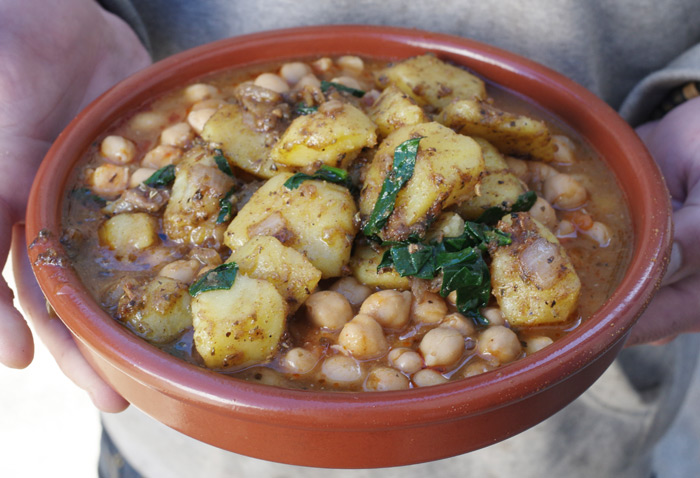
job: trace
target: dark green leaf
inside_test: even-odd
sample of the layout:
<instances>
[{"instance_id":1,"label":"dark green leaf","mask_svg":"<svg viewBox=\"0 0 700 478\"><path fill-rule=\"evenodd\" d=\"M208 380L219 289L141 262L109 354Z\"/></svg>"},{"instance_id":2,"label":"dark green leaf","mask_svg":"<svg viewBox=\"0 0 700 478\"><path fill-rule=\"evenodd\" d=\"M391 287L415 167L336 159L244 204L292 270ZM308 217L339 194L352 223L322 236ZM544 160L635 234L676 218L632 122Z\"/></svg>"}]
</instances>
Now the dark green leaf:
<instances>
[{"instance_id":1,"label":"dark green leaf","mask_svg":"<svg viewBox=\"0 0 700 478\"><path fill-rule=\"evenodd\" d=\"M175 177L175 165L170 164L159 169L143 182L147 186L156 188L161 187L167 186L174 181Z\"/></svg>"},{"instance_id":2,"label":"dark green leaf","mask_svg":"<svg viewBox=\"0 0 700 478\"><path fill-rule=\"evenodd\" d=\"M396 147L394 154L392 170L387 175L383 182L381 191L366 225L364 226L363 231L366 236L370 236L377 235L385 224L394 209L396 197L401 188L403 188L413 175L420 141L423 137L417 137L405 141Z\"/></svg>"},{"instance_id":3,"label":"dark green leaf","mask_svg":"<svg viewBox=\"0 0 700 478\"><path fill-rule=\"evenodd\" d=\"M310 180L322 180L344 186L352 190L354 186L350 180L348 173L342 169L329 166L323 165L312 175L301 173L297 173L290 177L284 184L287 189L292 190L297 189L303 181Z\"/></svg>"},{"instance_id":4,"label":"dark green leaf","mask_svg":"<svg viewBox=\"0 0 700 478\"><path fill-rule=\"evenodd\" d=\"M226 290L231 288L235 281L238 269L236 262L229 262L221 265L207 272L198 280L190 286L189 291L190 295L194 297L203 292L214 290Z\"/></svg>"},{"instance_id":5,"label":"dark green leaf","mask_svg":"<svg viewBox=\"0 0 700 478\"><path fill-rule=\"evenodd\" d=\"M226 158L221 150L217 149L216 148L215 153L214 160L217 166L221 171L230 176L233 176L233 173L227 159Z\"/></svg>"},{"instance_id":6,"label":"dark green leaf","mask_svg":"<svg viewBox=\"0 0 700 478\"><path fill-rule=\"evenodd\" d=\"M216 224L221 224L229 221L232 217L232 212L233 203L231 199L235 191L235 188L231 188L224 197L219 200L220 211L217 217Z\"/></svg>"},{"instance_id":7,"label":"dark green leaf","mask_svg":"<svg viewBox=\"0 0 700 478\"><path fill-rule=\"evenodd\" d=\"M505 215L512 212L519 212L528 211L534 204L537 198L535 191L528 191L518 196L517 200L509 207L498 206L492 207L483 212L476 222L494 225Z\"/></svg>"},{"instance_id":8,"label":"dark green leaf","mask_svg":"<svg viewBox=\"0 0 700 478\"><path fill-rule=\"evenodd\" d=\"M318 111L318 107L316 106L308 106L303 102L301 102L296 105L295 109L295 113L299 115L308 115L314 113Z\"/></svg>"},{"instance_id":9,"label":"dark green leaf","mask_svg":"<svg viewBox=\"0 0 700 478\"><path fill-rule=\"evenodd\" d=\"M434 257L434 248L423 244L409 244L402 246L395 246L390 249L392 259L395 270L402 276L412 276L424 279L431 279L435 277L436 273L436 269Z\"/></svg>"},{"instance_id":10,"label":"dark green leaf","mask_svg":"<svg viewBox=\"0 0 700 478\"><path fill-rule=\"evenodd\" d=\"M348 87L339 83L324 81L321 82L321 89L324 94L331 88L335 88L338 92L346 92L352 94L352 95L360 98L364 96L365 91L359 90L354 88Z\"/></svg>"}]
</instances>

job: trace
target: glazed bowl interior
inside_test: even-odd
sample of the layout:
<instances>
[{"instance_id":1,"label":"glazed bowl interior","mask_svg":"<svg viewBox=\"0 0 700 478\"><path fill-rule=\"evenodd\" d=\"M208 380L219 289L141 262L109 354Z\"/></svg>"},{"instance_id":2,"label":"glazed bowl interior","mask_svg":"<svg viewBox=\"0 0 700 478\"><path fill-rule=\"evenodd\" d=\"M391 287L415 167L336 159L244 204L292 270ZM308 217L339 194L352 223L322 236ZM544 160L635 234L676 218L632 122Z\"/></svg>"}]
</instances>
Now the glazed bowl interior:
<instances>
[{"instance_id":1,"label":"glazed bowl interior","mask_svg":"<svg viewBox=\"0 0 700 478\"><path fill-rule=\"evenodd\" d=\"M501 50L461 38L406 29L358 26L331 26L275 31L224 40L172 56L121 82L90 105L62 133L43 162L32 190L27 218L27 233L35 274L52 307L76 337L85 357L124 398L165 424L205 442L245 455L292 464L333 467L372 467L410 464L464 453L507 438L547 418L579 395L605 370L621 347L627 334L658 285L667 263L670 241L670 205L661 174L637 137L616 113L587 90L551 70ZM633 225L632 259L620 284L600 310L572 332L543 351L482 375L433 387L392 392L362 393L328 393L281 389L238 380L180 361L138 338L103 312L65 261L41 259L65 255L60 243L62 202L72 169L91 143L116 120L162 94L202 76L219 70L298 58L352 54L390 61L428 52L476 72L483 77L529 99L573 129L591 145L612 170L626 198Z\"/></svg>"}]
</instances>

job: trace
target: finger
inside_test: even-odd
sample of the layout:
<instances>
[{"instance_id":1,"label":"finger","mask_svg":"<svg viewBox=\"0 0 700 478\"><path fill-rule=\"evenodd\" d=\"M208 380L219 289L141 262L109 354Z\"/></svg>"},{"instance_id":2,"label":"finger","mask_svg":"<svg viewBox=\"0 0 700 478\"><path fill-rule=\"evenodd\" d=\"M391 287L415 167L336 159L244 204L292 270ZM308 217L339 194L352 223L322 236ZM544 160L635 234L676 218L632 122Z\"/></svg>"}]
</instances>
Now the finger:
<instances>
[{"instance_id":1,"label":"finger","mask_svg":"<svg viewBox=\"0 0 700 478\"><path fill-rule=\"evenodd\" d=\"M661 288L646 310L632 329L626 346L648 343L664 343L682 333L693 332L700 332L700 283L700 273L672 285Z\"/></svg>"},{"instance_id":2,"label":"finger","mask_svg":"<svg viewBox=\"0 0 700 478\"><path fill-rule=\"evenodd\" d=\"M49 314L46 307L46 301L35 279L30 267L29 260L24 248L14 248L13 253L13 265L17 279L20 303L32 322L35 332L55 359L64 374L78 386L87 392L98 409L107 412L118 412L127 408L129 404L103 380L84 358L77 347L71 333L58 318ZM14 240L24 242L24 227L18 224L13 230Z\"/></svg>"},{"instance_id":3,"label":"finger","mask_svg":"<svg viewBox=\"0 0 700 478\"><path fill-rule=\"evenodd\" d=\"M4 278L0 282L0 363L13 368L24 368L31 363L34 353L34 346L31 331L20 312L15 308L13 303L14 295ZM9 206L5 203L0 201L0 251L0 264L3 269L11 247L12 236L11 232L12 222Z\"/></svg>"}]
</instances>

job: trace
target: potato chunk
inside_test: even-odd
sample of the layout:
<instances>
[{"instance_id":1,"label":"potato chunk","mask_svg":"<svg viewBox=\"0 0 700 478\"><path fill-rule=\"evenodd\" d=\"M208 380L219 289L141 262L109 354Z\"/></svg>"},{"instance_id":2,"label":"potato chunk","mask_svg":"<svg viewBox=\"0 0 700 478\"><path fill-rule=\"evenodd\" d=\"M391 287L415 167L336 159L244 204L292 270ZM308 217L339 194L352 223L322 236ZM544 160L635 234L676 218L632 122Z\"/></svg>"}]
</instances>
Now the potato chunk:
<instances>
[{"instance_id":1,"label":"potato chunk","mask_svg":"<svg viewBox=\"0 0 700 478\"><path fill-rule=\"evenodd\" d=\"M293 249L285 246L276 238L269 236L256 236L234 251L229 260L237 263L241 272L252 278L266 280L275 286L287 303L290 312L296 311L300 305L304 303L316 286L321 278L322 274L305 256Z\"/></svg>"},{"instance_id":2,"label":"potato chunk","mask_svg":"<svg viewBox=\"0 0 700 478\"><path fill-rule=\"evenodd\" d=\"M461 203L455 209L461 216L468 220L478 219L485 210L498 206L505 208L511 207L517 200L520 195L526 192L522 182L509 170L505 159L497 149L487 141L481 138L475 137L482 149L485 166L485 173L482 177L477 194L468 200Z\"/></svg>"},{"instance_id":3,"label":"potato chunk","mask_svg":"<svg viewBox=\"0 0 700 478\"><path fill-rule=\"evenodd\" d=\"M466 135L482 137L495 145L501 153L510 155L527 156L535 159L549 162L553 161L557 146L552 140L552 136L546 124L542 121L500 110L485 102L477 100L460 100L448 105L438 117L438 121Z\"/></svg>"},{"instance_id":4,"label":"potato chunk","mask_svg":"<svg viewBox=\"0 0 700 478\"><path fill-rule=\"evenodd\" d=\"M576 309L580 292L581 283L565 250L559 243L556 237L544 226L530 217L528 213L505 215L496 227L511 234L513 244L496 248L492 252L491 276L493 292L505 318L513 326L530 326L560 323L569 320Z\"/></svg>"},{"instance_id":5,"label":"potato chunk","mask_svg":"<svg viewBox=\"0 0 700 478\"><path fill-rule=\"evenodd\" d=\"M186 329L192 325L192 316L190 310L190 297L187 284L167 277L157 277L140 290L131 290L120 299L118 309L118 317L127 324L132 331L150 342L159 343L166 343L175 339Z\"/></svg>"},{"instance_id":6,"label":"potato chunk","mask_svg":"<svg viewBox=\"0 0 700 478\"><path fill-rule=\"evenodd\" d=\"M183 241L185 244L218 248L227 224L217 224L217 219L221 210L220 201L230 191L234 184L234 180L218 168L211 153L202 147L192 149L178 166L173 185L170 199L166 207L163 218L163 228L170 239Z\"/></svg>"},{"instance_id":7,"label":"potato chunk","mask_svg":"<svg viewBox=\"0 0 700 478\"><path fill-rule=\"evenodd\" d=\"M431 54L426 54L402 61L381 71L377 77L377 83L383 88L392 83L409 96L419 105L430 105L438 109L442 108L457 99L482 99L486 97L485 85L482 80L463 69L444 62Z\"/></svg>"},{"instance_id":8,"label":"potato chunk","mask_svg":"<svg viewBox=\"0 0 700 478\"><path fill-rule=\"evenodd\" d=\"M192 308L195 346L208 368L219 368L238 367L267 362L273 355L285 329L286 309L285 301L274 286L266 281L247 277L239 272L230 289L205 291L192 298Z\"/></svg>"},{"instance_id":9,"label":"potato chunk","mask_svg":"<svg viewBox=\"0 0 700 478\"><path fill-rule=\"evenodd\" d=\"M475 188L484 169L484 164L480 147L473 139L460 135L438 123L433 122L400 128L385 139L380 145L367 171L365 182L360 199L360 211L365 221L374 208L381 191L384 179L392 168L394 153L397 146L411 138L423 137L420 142L413 176L397 195L394 209L380 233L381 238L386 241L402 241L415 234L423 235L430 224L448 206L465 201L475 194Z\"/></svg>"},{"instance_id":10,"label":"potato chunk","mask_svg":"<svg viewBox=\"0 0 700 478\"><path fill-rule=\"evenodd\" d=\"M241 247L251 238L257 236L273 236L286 246L290 247L305 255L314 266L322 272L324 278L341 276L349 260L354 237L357 232L354 217L357 211L353 198L349 191L341 186L323 181L311 180L304 181L297 189L289 190L284 185L285 181L291 177L291 173L282 173L272 178L259 188L231 222L225 235L225 244L234 251Z\"/></svg>"},{"instance_id":11,"label":"potato chunk","mask_svg":"<svg viewBox=\"0 0 700 478\"><path fill-rule=\"evenodd\" d=\"M100 226L98 233L101 244L106 246L115 251L115 255L118 259L122 258L126 258L155 244L159 241L158 236L158 227L156 218L146 213L140 212L135 213L124 213L113 216Z\"/></svg>"},{"instance_id":12,"label":"potato chunk","mask_svg":"<svg viewBox=\"0 0 700 478\"><path fill-rule=\"evenodd\" d=\"M296 118L273 148L269 156L275 162L308 172L313 172L324 164L335 167L347 168L364 147L373 147L376 143L376 127L368 117L356 107L336 100L332 100L322 104L316 112Z\"/></svg>"},{"instance_id":13,"label":"potato chunk","mask_svg":"<svg viewBox=\"0 0 700 478\"><path fill-rule=\"evenodd\" d=\"M377 268L383 256L383 252L378 252L368 245L360 245L356 247L349 264L353 275L359 282L370 287L379 287L383 289L389 289L408 290L410 287L410 281L409 277L402 277L392 268L378 273Z\"/></svg>"},{"instance_id":14,"label":"potato chunk","mask_svg":"<svg viewBox=\"0 0 700 478\"><path fill-rule=\"evenodd\" d=\"M394 85L389 85L380 95L369 110L369 115L372 121L377 125L380 136L385 137L400 127L408 125L412 125L429 122L429 119L421 107L416 104L416 102Z\"/></svg>"},{"instance_id":15,"label":"potato chunk","mask_svg":"<svg viewBox=\"0 0 700 478\"><path fill-rule=\"evenodd\" d=\"M225 157L241 169L262 178L269 178L286 169L283 165L276 164L269 156L272 146L277 139L277 133L273 131L264 131L254 128L250 120L246 122L245 113L242 107L236 104L223 104L206 123L201 134L202 138L216 146L220 147Z\"/></svg>"}]
</instances>

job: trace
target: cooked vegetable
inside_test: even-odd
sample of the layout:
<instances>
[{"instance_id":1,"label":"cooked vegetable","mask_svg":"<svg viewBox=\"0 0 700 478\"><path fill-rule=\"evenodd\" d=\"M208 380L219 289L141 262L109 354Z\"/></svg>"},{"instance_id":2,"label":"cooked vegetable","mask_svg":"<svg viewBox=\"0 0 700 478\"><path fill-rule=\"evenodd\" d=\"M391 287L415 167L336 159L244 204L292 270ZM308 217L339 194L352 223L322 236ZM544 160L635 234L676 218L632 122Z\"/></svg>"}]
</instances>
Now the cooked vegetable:
<instances>
[{"instance_id":1,"label":"cooked vegetable","mask_svg":"<svg viewBox=\"0 0 700 478\"><path fill-rule=\"evenodd\" d=\"M380 136L385 137L394 131L404 126L430 122L430 120L421 107L416 104L415 101L393 84L390 84L379 96L368 111L370 119L377 125Z\"/></svg>"},{"instance_id":2,"label":"cooked vegetable","mask_svg":"<svg viewBox=\"0 0 700 478\"><path fill-rule=\"evenodd\" d=\"M344 92L349 93L354 96L360 98L365 95L365 91L354 88L349 87L345 85L335 82L330 82L325 80L321 82L321 88L322 92L326 93L329 89L333 88L340 92Z\"/></svg>"},{"instance_id":3,"label":"cooked vegetable","mask_svg":"<svg viewBox=\"0 0 700 478\"><path fill-rule=\"evenodd\" d=\"M565 322L571 318L576 308L581 287L580 281L566 252L557 239L547 228L533 219L526 213L518 213L505 216L498 224L498 228L510 234L512 238L512 244L493 248L491 269L493 292L506 319L512 326L523 326L546 325Z\"/></svg>"},{"instance_id":4,"label":"cooked vegetable","mask_svg":"<svg viewBox=\"0 0 700 478\"><path fill-rule=\"evenodd\" d=\"M166 277L156 277L144 287L129 291L120 298L118 312L119 319L127 323L130 329L143 338L152 342L165 343L174 340L192 325L192 316L190 310L190 296L187 291L187 285L177 280Z\"/></svg>"},{"instance_id":5,"label":"cooked vegetable","mask_svg":"<svg viewBox=\"0 0 700 478\"><path fill-rule=\"evenodd\" d=\"M298 188L303 181L310 179L315 179L327 181L333 183L342 185L351 190L354 190L354 186L351 181L348 174L345 170L324 165L311 175L304 173L296 173L285 182L284 186L288 189L292 190Z\"/></svg>"},{"instance_id":6,"label":"cooked vegetable","mask_svg":"<svg viewBox=\"0 0 700 478\"><path fill-rule=\"evenodd\" d=\"M272 146L278 138L277 130L267 131L256 129L250 113L237 104L223 104L206 123L200 137L219 148L225 158L241 169L262 178L270 178L278 172L286 170L284 166L277 164L269 157Z\"/></svg>"},{"instance_id":7,"label":"cooked vegetable","mask_svg":"<svg viewBox=\"0 0 700 478\"><path fill-rule=\"evenodd\" d=\"M534 159L550 162L553 160L556 147L549 129L545 123L531 118L503 111L484 101L465 99L447 105L439 116L438 121L466 135L483 137L497 147L502 154L530 157Z\"/></svg>"},{"instance_id":8,"label":"cooked vegetable","mask_svg":"<svg viewBox=\"0 0 700 478\"><path fill-rule=\"evenodd\" d=\"M269 236L256 236L234 251L229 260L236 262L242 273L249 277L268 281L274 286L285 300L290 312L296 311L316 288L322 274L305 256L293 249L285 246L276 238Z\"/></svg>"},{"instance_id":9,"label":"cooked vegetable","mask_svg":"<svg viewBox=\"0 0 700 478\"><path fill-rule=\"evenodd\" d=\"M194 344L208 368L220 368L239 367L268 361L276 350L285 327L286 309L285 301L274 286L267 281L255 279L239 274L230 289L211 290L200 293L192 299L192 309L194 333Z\"/></svg>"},{"instance_id":10,"label":"cooked vegetable","mask_svg":"<svg viewBox=\"0 0 700 478\"><path fill-rule=\"evenodd\" d=\"M193 147L179 164L173 185L171 195L163 216L163 228L169 239L182 241L187 244L210 246L221 244L226 225L220 222L221 200L226 198L234 183L233 179L219 169L211 152L201 147ZM233 198L229 195L227 201Z\"/></svg>"},{"instance_id":11,"label":"cooked vegetable","mask_svg":"<svg viewBox=\"0 0 700 478\"><path fill-rule=\"evenodd\" d=\"M101 244L108 247L114 251L116 257L122 259L128 259L132 254L145 249L159 242L157 221L155 217L143 212L125 213L115 215L103 223L98 230L98 234Z\"/></svg>"},{"instance_id":12,"label":"cooked vegetable","mask_svg":"<svg viewBox=\"0 0 700 478\"><path fill-rule=\"evenodd\" d=\"M381 248L379 253L370 245L359 245L356 246L350 261L349 265L353 275L359 282L370 287L378 287L384 289L389 289L408 290L410 287L410 278L401 276L392 268L378 268L385 251Z\"/></svg>"},{"instance_id":13,"label":"cooked vegetable","mask_svg":"<svg viewBox=\"0 0 700 478\"><path fill-rule=\"evenodd\" d=\"M377 82L381 88L385 88L393 84L410 97L420 106L429 105L437 109L442 108L457 99L486 99L486 92L484 82L464 69L445 63L432 54L426 54L402 61L379 72Z\"/></svg>"},{"instance_id":14,"label":"cooked vegetable","mask_svg":"<svg viewBox=\"0 0 700 478\"><path fill-rule=\"evenodd\" d=\"M306 256L316 268L322 271L324 278L341 276L349 260L354 237L357 232L354 217L357 211L354 200L347 188L324 181L314 180L306 180L298 188L291 190L283 186L293 175L289 173L281 173L272 178L259 188L231 222L225 234L225 244L234 251L256 236L273 236L286 246L291 247Z\"/></svg>"},{"instance_id":15,"label":"cooked vegetable","mask_svg":"<svg viewBox=\"0 0 700 478\"><path fill-rule=\"evenodd\" d=\"M206 272L195 282L189 287L189 294L195 297L201 293L213 290L230 289L235 281L239 267L235 262L228 262Z\"/></svg>"},{"instance_id":16,"label":"cooked vegetable","mask_svg":"<svg viewBox=\"0 0 700 478\"><path fill-rule=\"evenodd\" d=\"M316 112L297 117L287 129L272 149L269 156L274 162L306 172L314 171L324 164L335 167L346 169L363 148L374 146L377 139L374 124L363 112L350 104L332 100L322 104Z\"/></svg>"},{"instance_id":17,"label":"cooked vegetable","mask_svg":"<svg viewBox=\"0 0 700 478\"><path fill-rule=\"evenodd\" d=\"M175 177L175 166L171 164L163 167L159 169L154 173L149 178L144 181L144 184L150 187L164 187L170 185L174 181Z\"/></svg>"},{"instance_id":18,"label":"cooked vegetable","mask_svg":"<svg viewBox=\"0 0 700 478\"><path fill-rule=\"evenodd\" d=\"M365 222L365 235L377 235L384 241L403 241L413 236L423 236L429 226L445 208L464 201L473 196L484 167L480 146L472 139L455 133L448 128L434 122L400 128L385 139L380 145L367 171L359 203L360 211ZM397 147L406 141L422 136L415 160L415 167L412 175L404 187L399 190L393 202L390 196L382 197L382 190L392 168Z\"/></svg>"}]
</instances>

